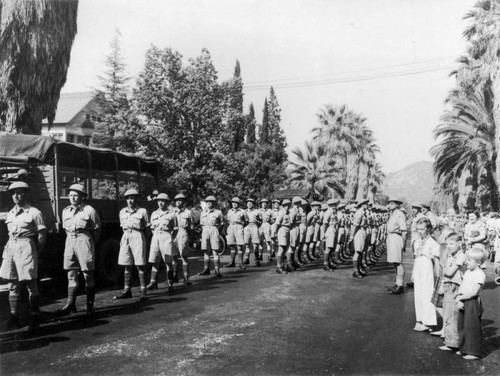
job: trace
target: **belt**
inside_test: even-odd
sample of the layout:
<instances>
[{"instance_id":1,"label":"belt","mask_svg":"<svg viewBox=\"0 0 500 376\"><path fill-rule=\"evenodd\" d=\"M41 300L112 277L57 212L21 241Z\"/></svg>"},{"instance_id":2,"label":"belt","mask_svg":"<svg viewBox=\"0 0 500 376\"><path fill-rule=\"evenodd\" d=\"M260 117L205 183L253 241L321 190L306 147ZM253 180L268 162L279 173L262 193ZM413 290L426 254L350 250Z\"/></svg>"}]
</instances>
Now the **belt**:
<instances>
[{"instance_id":1,"label":"belt","mask_svg":"<svg viewBox=\"0 0 500 376\"><path fill-rule=\"evenodd\" d=\"M401 232L389 232L387 233L392 234L401 235Z\"/></svg>"},{"instance_id":2,"label":"belt","mask_svg":"<svg viewBox=\"0 0 500 376\"><path fill-rule=\"evenodd\" d=\"M86 236L90 236L90 232L88 231L82 232L84 231L78 231L76 232L67 232L67 236L72 238L76 238L76 237L84 235Z\"/></svg>"},{"instance_id":3,"label":"belt","mask_svg":"<svg viewBox=\"0 0 500 376\"><path fill-rule=\"evenodd\" d=\"M26 240L33 240L33 237L9 237L9 241Z\"/></svg>"},{"instance_id":4,"label":"belt","mask_svg":"<svg viewBox=\"0 0 500 376\"><path fill-rule=\"evenodd\" d=\"M125 231L123 232L130 233L135 233L133 232L141 233L144 231L139 229L134 229L128 228L123 230Z\"/></svg>"},{"instance_id":5,"label":"belt","mask_svg":"<svg viewBox=\"0 0 500 376\"><path fill-rule=\"evenodd\" d=\"M282 227L290 228L290 225L279 225Z\"/></svg>"},{"instance_id":6,"label":"belt","mask_svg":"<svg viewBox=\"0 0 500 376\"><path fill-rule=\"evenodd\" d=\"M156 229L155 232L158 233L167 233L171 234L172 232L173 231L169 230Z\"/></svg>"},{"instance_id":7,"label":"belt","mask_svg":"<svg viewBox=\"0 0 500 376\"><path fill-rule=\"evenodd\" d=\"M230 222L230 225L242 225L242 223L240 222Z\"/></svg>"}]
</instances>

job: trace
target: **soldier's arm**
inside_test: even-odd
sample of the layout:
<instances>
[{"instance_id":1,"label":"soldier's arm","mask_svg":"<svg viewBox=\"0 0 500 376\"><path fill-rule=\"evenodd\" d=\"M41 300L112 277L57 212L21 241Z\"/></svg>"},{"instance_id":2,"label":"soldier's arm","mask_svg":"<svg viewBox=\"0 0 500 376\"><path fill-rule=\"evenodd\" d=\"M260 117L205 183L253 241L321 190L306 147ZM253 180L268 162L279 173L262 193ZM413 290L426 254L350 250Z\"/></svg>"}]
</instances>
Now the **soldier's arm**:
<instances>
[{"instance_id":1,"label":"soldier's arm","mask_svg":"<svg viewBox=\"0 0 500 376\"><path fill-rule=\"evenodd\" d=\"M90 219L92 223L92 229L91 227L93 242L94 240L94 244L98 244L97 243L100 238L101 232L101 221L99 216L95 210L93 208L89 214Z\"/></svg>"},{"instance_id":2,"label":"soldier's arm","mask_svg":"<svg viewBox=\"0 0 500 376\"><path fill-rule=\"evenodd\" d=\"M44 219L41 213L41 212L38 211L33 217L34 222L36 227L37 235L37 240L36 238L38 252L42 251L45 245L46 239L46 228Z\"/></svg>"}]
</instances>

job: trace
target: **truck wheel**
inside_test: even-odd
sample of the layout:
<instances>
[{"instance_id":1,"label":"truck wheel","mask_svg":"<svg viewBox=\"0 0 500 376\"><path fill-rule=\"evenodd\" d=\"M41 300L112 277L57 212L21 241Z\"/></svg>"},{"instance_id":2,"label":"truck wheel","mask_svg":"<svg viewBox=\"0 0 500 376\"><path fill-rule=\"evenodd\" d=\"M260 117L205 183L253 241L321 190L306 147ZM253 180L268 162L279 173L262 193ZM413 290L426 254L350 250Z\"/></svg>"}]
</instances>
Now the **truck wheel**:
<instances>
[{"instance_id":1,"label":"truck wheel","mask_svg":"<svg viewBox=\"0 0 500 376\"><path fill-rule=\"evenodd\" d=\"M118 264L118 259L120 244L118 240L110 238L104 241L97 250L97 263L96 268L97 274L97 278L103 285L117 285L120 280L122 273L121 274L122 269Z\"/></svg>"}]
</instances>

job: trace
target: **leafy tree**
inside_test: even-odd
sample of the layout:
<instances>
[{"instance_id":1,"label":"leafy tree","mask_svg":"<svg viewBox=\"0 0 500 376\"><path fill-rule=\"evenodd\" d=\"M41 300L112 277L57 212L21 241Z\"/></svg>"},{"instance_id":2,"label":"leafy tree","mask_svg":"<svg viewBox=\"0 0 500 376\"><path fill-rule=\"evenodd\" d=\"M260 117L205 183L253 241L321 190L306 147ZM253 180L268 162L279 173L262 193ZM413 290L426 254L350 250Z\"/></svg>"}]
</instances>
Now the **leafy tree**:
<instances>
[{"instance_id":1,"label":"leafy tree","mask_svg":"<svg viewBox=\"0 0 500 376\"><path fill-rule=\"evenodd\" d=\"M77 18L78 0L41 0L35 1L11 0L0 2L0 79L0 108L1 130L30 134L41 134L42 120L47 117L50 126L54 120L61 89L66 79L72 45L77 29Z\"/></svg>"}]
</instances>

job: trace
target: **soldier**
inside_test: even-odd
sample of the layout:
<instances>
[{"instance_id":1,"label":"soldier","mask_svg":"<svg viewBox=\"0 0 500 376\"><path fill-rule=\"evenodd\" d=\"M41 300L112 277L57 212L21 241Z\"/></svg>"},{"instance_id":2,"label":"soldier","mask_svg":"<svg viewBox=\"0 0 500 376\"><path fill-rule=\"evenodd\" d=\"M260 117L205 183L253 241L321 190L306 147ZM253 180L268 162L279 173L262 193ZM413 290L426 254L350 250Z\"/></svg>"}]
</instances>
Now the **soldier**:
<instances>
[{"instance_id":1,"label":"soldier","mask_svg":"<svg viewBox=\"0 0 500 376\"><path fill-rule=\"evenodd\" d=\"M178 251L174 244L174 240L175 236L174 232L178 227L177 216L175 212L170 209L169 205L171 201L169 196L164 193L160 193L153 199L157 201L158 209L151 214L150 227L153 233L150 250L149 261L152 264L151 277L147 290L153 290L158 289L157 278L160 262L162 259L166 265L167 275L167 292L173 292L174 275L173 260L178 257Z\"/></svg>"},{"instance_id":2,"label":"soldier","mask_svg":"<svg viewBox=\"0 0 500 376\"><path fill-rule=\"evenodd\" d=\"M290 235L291 219L290 208L291 204L290 200L286 199L281 203L283 208L280 212L276 220L277 234L278 243L277 266L276 273L281 274L292 271L292 251L289 247L290 241ZM286 252L287 262L285 269L283 269L283 257Z\"/></svg>"},{"instance_id":3,"label":"soldier","mask_svg":"<svg viewBox=\"0 0 500 376\"><path fill-rule=\"evenodd\" d=\"M312 261L316 259L315 254L315 247L320 235L320 222L319 224L321 203L317 201L312 201L311 206L312 210L308 213L306 218L307 222L307 229L304 252L309 260Z\"/></svg>"},{"instance_id":4,"label":"soldier","mask_svg":"<svg viewBox=\"0 0 500 376\"><path fill-rule=\"evenodd\" d=\"M239 206L241 201L238 197L234 197L231 201L232 208L227 212L227 219L229 223L227 230L227 238L226 236L227 244L231 250L231 262L224 266L227 268L235 267L236 255L238 254L239 261L238 262L239 269L245 270L246 268L243 264L243 252L245 244L244 233L244 225L249 221L245 210L241 209Z\"/></svg>"},{"instance_id":5,"label":"soldier","mask_svg":"<svg viewBox=\"0 0 500 376\"><path fill-rule=\"evenodd\" d=\"M344 256L342 251L344 247L347 240L346 231L346 212L345 214L346 202L337 204L337 239L334 256L334 263L341 264L345 262Z\"/></svg>"},{"instance_id":6,"label":"soldier","mask_svg":"<svg viewBox=\"0 0 500 376\"><path fill-rule=\"evenodd\" d=\"M273 199L272 202L273 207L271 217L271 230L272 254L273 256L277 254L278 247L277 234L278 231L276 223L277 218L280 212L280 200L276 199Z\"/></svg>"},{"instance_id":7,"label":"soldier","mask_svg":"<svg viewBox=\"0 0 500 376\"><path fill-rule=\"evenodd\" d=\"M224 222L224 217L221 211L213 207L217 201L214 196L209 196L205 199L207 208L201 212L200 222L202 226L202 231L201 248L204 252L204 268L202 272L198 273L198 275L210 275L210 251L212 251L215 273L216 277L222 277L220 270L220 263L218 251L220 247L219 230Z\"/></svg>"},{"instance_id":8,"label":"soldier","mask_svg":"<svg viewBox=\"0 0 500 376\"><path fill-rule=\"evenodd\" d=\"M323 231L325 239L325 250L323 260L323 270L328 271L332 271L335 269L330 263L330 258L331 254L335 251L337 231L337 217L336 206L340 201L335 199L330 199L327 203L329 208L325 213L323 220Z\"/></svg>"},{"instance_id":9,"label":"soldier","mask_svg":"<svg viewBox=\"0 0 500 376\"><path fill-rule=\"evenodd\" d=\"M328 209L328 207L327 203L322 203L321 206L320 211L320 215L318 220L319 224L319 239L316 244L316 249L318 252L314 256L321 257L324 255L325 249L325 233L323 224L324 216Z\"/></svg>"},{"instance_id":10,"label":"soldier","mask_svg":"<svg viewBox=\"0 0 500 376\"><path fill-rule=\"evenodd\" d=\"M9 326L16 328L20 326L19 317L19 298L21 290L21 284L25 285L28 291L31 316L31 322L27 330L32 333L39 329L39 292L37 284L38 260L38 254L43 249L46 238L46 228L41 212L27 203L27 195L30 188L26 182L14 182L9 186L8 190L12 197L14 208L8 212L5 219L9 235L9 239L3 251L3 260L0 270L0 277L9 282L9 297L10 311Z\"/></svg>"},{"instance_id":11,"label":"soldier","mask_svg":"<svg viewBox=\"0 0 500 376\"><path fill-rule=\"evenodd\" d=\"M123 234L121 239L118 264L124 266L124 291L120 295L113 297L116 299L124 299L132 297L131 286L131 280L132 266L136 266L139 276L141 296L139 301L143 301L147 299L146 282L146 274L147 256L145 232L149 226L149 218L146 209L139 206L139 192L135 189L130 189L126 191L124 196L128 205L119 212L120 224L123 230Z\"/></svg>"},{"instance_id":12,"label":"soldier","mask_svg":"<svg viewBox=\"0 0 500 376\"><path fill-rule=\"evenodd\" d=\"M178 281L178 258L179 256L182 262L184 279L183 280L183 285L191 285L189 278L189 266L188 262L189 248L189 231L194 230L194 221L192 212L184 206L186 198L183 194L177 194L174 199L176 207L175 211L177 218L178 230L173 243L176 245L179 255L178 257L174 256L173 267L174 276L173 277L174 282Z\"/></svg>"},{"instance_id":13,"label":"soldier","mask_svg":"<svg viewBox=\"0 0 500 376\"><path fill-rule=\"evenodd\" d=\"M250 246L253 245L254 251L255 261L254 266L260 266L260 259L261 257L259 251L260 238L259 235L259 227L262 222L262 215L260 210L255 208L255 200L251 198L247 198L247 206L246 215L248 219L248 223L244 230L246 250L244 260L244 264L249 264L250 252Z\"/></svg>"},{"instance_id":14,"label":"soldier","mask_svg":"<svg viewBox=\"0 0 500 376\"><path fill-rule=\"evenodd\" d=\"M272 210L268 206L270 201L264 198L265 199L261 199L261 213L262 223L259 229L259 233L261 237L261 241L265 248L268 255L268 260L271 262L274 256L274 252L271 235L271 225L273 220L273 216Z\"/></svg>"},{"instance_id":15,"label":"soldier","mask_svg":"<svg viewBox=\"0 0 500 376\"><path fill-rule=\"evenodd\" d=\"M430 220L430 221L432 225L432 232L434 232L438 227L438 219L435 214L431 212L431 208L429 204L422 204L421 207L421 213Z\"/></svg>"},{"instance_id":16,"label":"soldier","mask_svg":"<svg viewBox=\"0 0 500 376\"><path fill-rule=\"evenodd\" d=\"M355 253L352 260L353 264L353 278L363 278L365 274L362 269L363 254L365 250L366 240L366 229L368 225L367 218L365 212L368 207L368 200L361 200L356 206L356 211L353 218L352 222L351 231L351 239L353 240Z\"/></svg>"},{"instance_id":17,"label":"soldier","mask_svg":"<svg viewBox=\"0 0 500 376\"><path fill-rule=\"evenodd\" d=\"M80 184L74 184L69 187L69 191L68 195L70 203L62 212L62 223L67 235L66 240L64 254L64 268L67 272L68 280L68 293L67 302L64 307L57 311L58 315L63 315L78 311L76 305L76 301L78 286L78 279L79 269L83 274L85 282L85 288L87 299L87 309L86 314L90 317L94 312L95 288L94 274L95 264L95 245L100 237L101 227L100 219L96 211L89 205L83 203L83 199L87 196L84 186Z\"/></svg>"},{"instance_id":18,"label":"soldier","mask_svg":"<svg viewBox=\"0 0 500 376\"><path fill-rule=\"evenodd\" d=\"M403 253L406 241L407 231L406 219L404 213L399 208L403 201L396 199L390 199L389 204L390 216L387 223L387 262L392 263L395 269L396 275L396 283L390 290L390 294L402 294L404 291L403 287L405 271L402 262Z\"/></svg>"},{"instance_id":19,"label":"soldier","mask_svg":"<svg viewBox=\"0 0 500 376\"><path fill-rule=\"evenodd\" d=\"M296 258L300 264L305 264L310 261L307 257L308 245L306 243L307 227L308 227L307 222L307 218L308 212L305 210L308 204L308 200L302 199L299 208L300 221L299 228L299 234L298 245L296 249L297 254ZM303 252L307 258L304 260L302 258Z\"/></svg>"},{"instance_id":20,"label":"soldier","mask_svg":"<svg viewBox=\"0 0 500 376\"><path fill-rule=\"evenodd\" d=\"M297 196L292 199L292 207L290 210L290 221L291 219L290 234L289 249L292 254L292 265L294 269L300 268L302 264L298 258L299 254L297 249L300 245L300 231L299 227L301 222L301 216L299 208L302 204L302 199Z\"/></svg>"}]
</instances>

